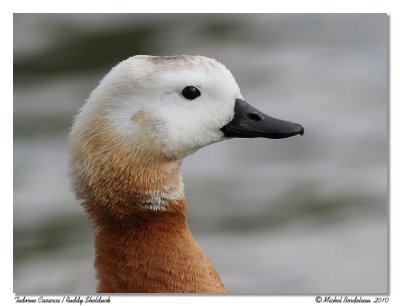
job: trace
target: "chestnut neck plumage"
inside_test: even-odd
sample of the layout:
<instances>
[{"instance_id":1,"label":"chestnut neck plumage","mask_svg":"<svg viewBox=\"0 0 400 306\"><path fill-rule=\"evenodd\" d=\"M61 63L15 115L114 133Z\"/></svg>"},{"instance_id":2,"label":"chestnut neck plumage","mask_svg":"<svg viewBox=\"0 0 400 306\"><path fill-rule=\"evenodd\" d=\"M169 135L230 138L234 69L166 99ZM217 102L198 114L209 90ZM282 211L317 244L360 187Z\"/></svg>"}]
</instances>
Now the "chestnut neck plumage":
<instances>
[{"instance_id":1,"label":"chestnut neck plumage","mask_svg":"<svg viewBox=\"0 0 400 306\"><path fill-rule=\"evenodd\" d=\"M149 211L145 213L131 215L131 219L117 220L110 218L107 222L102 217L102 223L98 224L95 243L96 253L95 265L99 281L98 292L107 293L127 293L131 292L140 293L222 293L226 290L213 266L194 240L190 232L185 215L185 203L183 199L168 203L168 208L164 211Z\"/></svg>"},{"instance_id":2,"label":"chestnut neck plumage","mask_svg":"<svg viewBox=\"0 0 400 306\"><path fill-rule=\"evenodd\" d=\"M109 156L98 154L72 154L72 164L79 163L71 169L83 169L79 164L83 162L89 166L84 172L78 170L75 174L75 188L78 196L84 200L83 205L96 230L95 249L96 253L95 266L99 282L97 291L105 293L109 292L122 293L132 292L143 293L224 293L225 289L214 267L192 237L186 220L186 204L183 195L183 187L180 168L180 161L141 161L137 154L123 154L123 151L115 153L117 146ZM80 160L79 156L91 156L92 160ZM83 148L79 145L79 152Z\"/></svg>"}]
</instances>

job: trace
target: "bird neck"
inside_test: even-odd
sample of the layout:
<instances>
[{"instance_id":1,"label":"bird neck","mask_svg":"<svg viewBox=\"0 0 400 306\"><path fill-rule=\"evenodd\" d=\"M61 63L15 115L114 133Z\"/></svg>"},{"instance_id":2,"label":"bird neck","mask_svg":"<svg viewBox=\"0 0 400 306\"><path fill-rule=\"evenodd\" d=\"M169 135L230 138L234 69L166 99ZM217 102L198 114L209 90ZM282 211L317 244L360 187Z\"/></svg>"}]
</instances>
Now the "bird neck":
<instances>
[{"instance_id":1,"label":"bird neck","mask_svg":"<svg viewBox=\"0 0 400 306\"><path fill-rule=\"evenodd\" d=\"M102 224L95 225L97 229L95 242L96 256L95 265L99 282L98 291L104 293L108 292L123 293L130 292L149 293L222 293L226 290L213 266L194 240L191 234L186 220L185 209L185 200L178 200L168 206L175 208L164 211L150 211L140 214L136 214L125 220L117 220L110 218L106 223L104 218Z\"/></svg>"},{"instance_id":2,"label":"bird neck","mask_svg":"<svg viewBox=\"0 0 400 306\"><path fill-rule=\"evenodd\" d=\"M105 127L99 131L100 126L93 123L94 129L87 129L84 139L77 135L71 145L71 170L74 180L73 184L77 197L83 200L83 206L94 226L96 233L95 244L96 254L95 265L99 281L98 292L112 292L121 293L125 292L208 293L224 293L224 287L213 266L194 240L187 225L181 173L181 161L156 158L120 141L112 134L108 135Z\"/></svg>"},{"instance_id":3,"label":"bird neck","mask_svg":"<svg viewBox=\"0 0 400 306\"><path fill-rule=\"evenodd\" d=\"M215 269L194 240L186 221L186 206L183 194L183 186L181 172L181 161L161 157L150 150L143 151L137 142L136 145L122 141L100 117L94 117L72 132L70 165L76 197L83 200L83 206L95 228L96 235L95 244L96 254L95 265L99 282L98 291L103 292L122 292L217 293L224 293L224 287Z\"/></svg>"}]
</instances>

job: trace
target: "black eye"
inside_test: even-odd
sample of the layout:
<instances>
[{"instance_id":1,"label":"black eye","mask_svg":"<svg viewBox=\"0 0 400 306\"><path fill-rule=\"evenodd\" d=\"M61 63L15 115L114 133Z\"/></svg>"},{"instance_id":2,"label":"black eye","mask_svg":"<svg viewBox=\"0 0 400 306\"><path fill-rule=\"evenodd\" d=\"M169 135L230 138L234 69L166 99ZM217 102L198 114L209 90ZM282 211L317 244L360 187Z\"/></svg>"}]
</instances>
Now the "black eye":
<instances>
[{"instance_id":1,"label":"black eye","mask_svg":"<svg viewBox=\"0 0 400 306\"><path fill-rule=\"evenodd\" d=\"M187 86L182 90L182 94L186 99L193 100L200 96L201 94L199 90L196 87L192 86Z\"/></svg>"}]
</instances>

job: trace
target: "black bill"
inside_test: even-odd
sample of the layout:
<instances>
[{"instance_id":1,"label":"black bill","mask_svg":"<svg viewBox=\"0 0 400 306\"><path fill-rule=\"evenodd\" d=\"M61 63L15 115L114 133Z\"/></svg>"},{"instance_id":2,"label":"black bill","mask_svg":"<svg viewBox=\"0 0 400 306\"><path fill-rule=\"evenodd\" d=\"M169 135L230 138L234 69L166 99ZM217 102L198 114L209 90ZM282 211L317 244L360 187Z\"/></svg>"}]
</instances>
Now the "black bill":
<instances>
[{"instance_id":1,"label":"black bill","mask_svg":"<svg viewBox=\"0 0 400 306\"><path fill-rule=\"evenodd\" d=\"M304 128L299 124L273 118L263 113L252 106L245 101L240 99L235 99L234 118L226 125L221 129L226 137L251 138L262 137L276 139L291 137L298 134L303 135L304 133Z\"/></svg>"}]
</instances>

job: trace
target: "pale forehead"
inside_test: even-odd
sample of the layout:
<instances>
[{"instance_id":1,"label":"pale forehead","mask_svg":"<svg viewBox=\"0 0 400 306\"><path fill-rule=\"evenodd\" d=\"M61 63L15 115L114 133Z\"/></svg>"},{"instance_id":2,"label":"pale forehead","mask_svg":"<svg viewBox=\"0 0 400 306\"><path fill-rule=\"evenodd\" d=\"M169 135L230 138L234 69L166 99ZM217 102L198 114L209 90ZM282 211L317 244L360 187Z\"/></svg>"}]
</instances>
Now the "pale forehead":
<instances>
[{"instance_id":1,"label":"pale forehead","mask_svg":"<svg viewBox=\"0 0 400 306\"><path fill-rule=\"evenodd\" d=\"M166 73L178 73L182 71L193 71L210 73L210 75L217 73L231 76L230 71L222 64L214 59L202 56L192 56L188 55L172 56L157 56L139 55L130 58L123 63L123 66L127 67L128 73L138 76L139 75L143 78L151 78L159 76Z\"/></svg>"}]
</instances>

